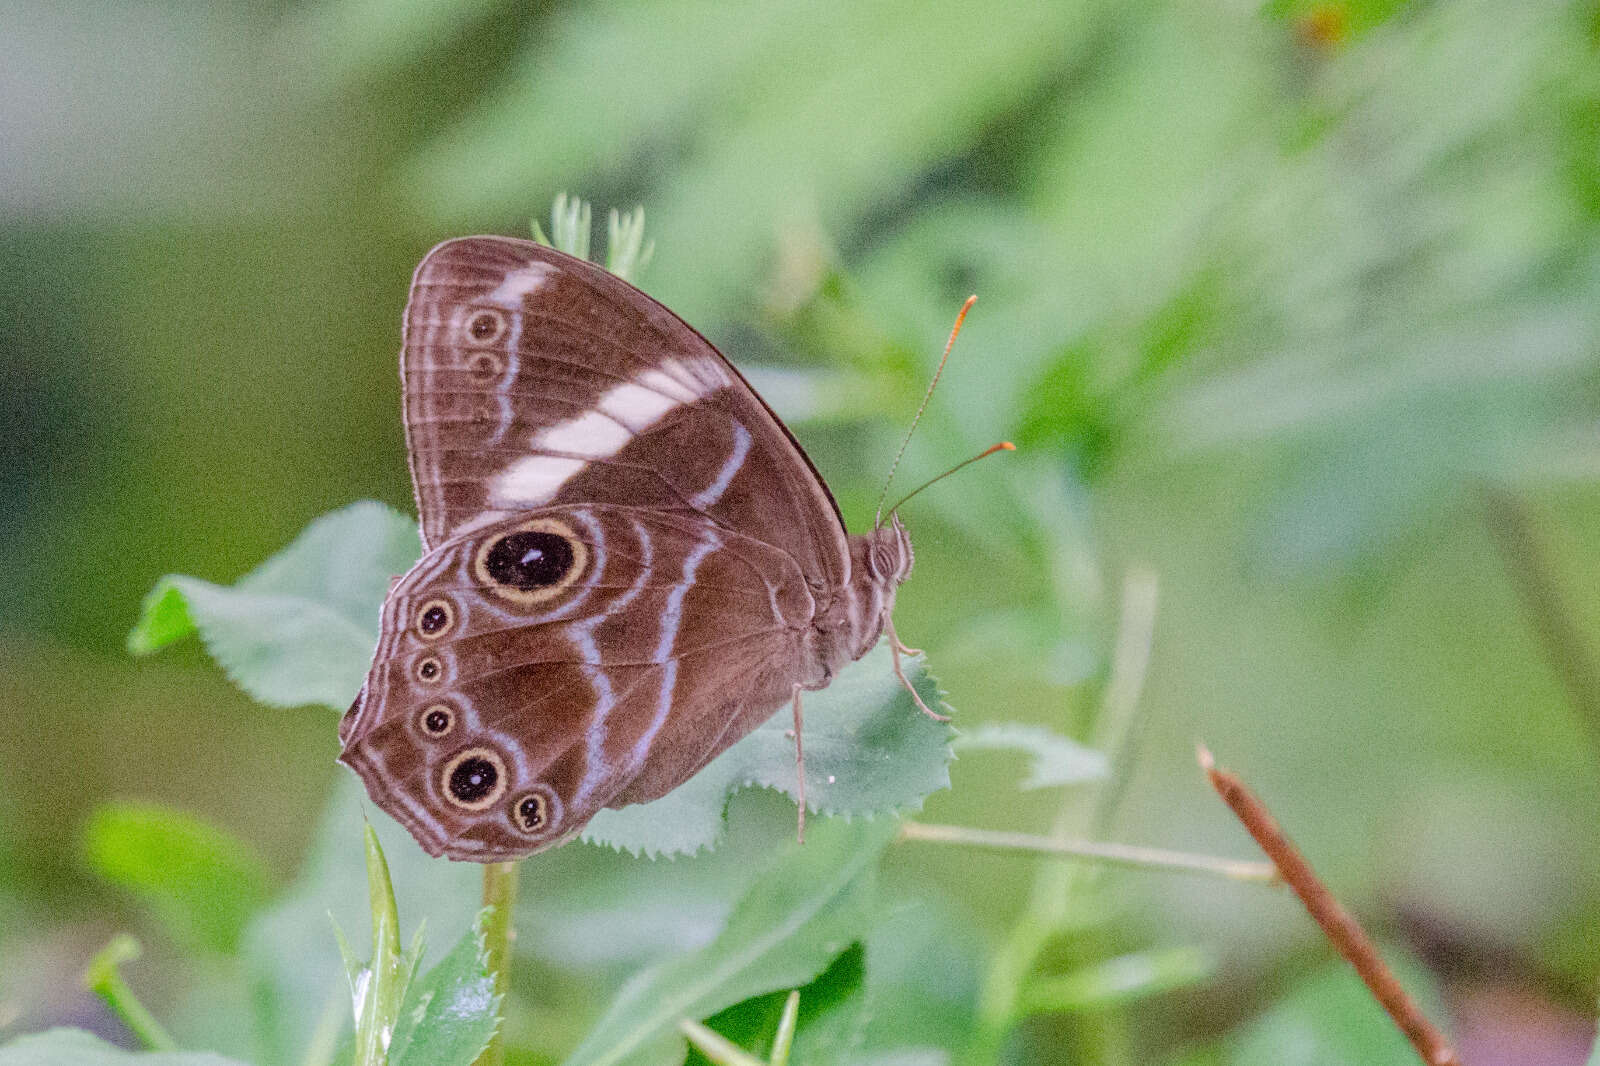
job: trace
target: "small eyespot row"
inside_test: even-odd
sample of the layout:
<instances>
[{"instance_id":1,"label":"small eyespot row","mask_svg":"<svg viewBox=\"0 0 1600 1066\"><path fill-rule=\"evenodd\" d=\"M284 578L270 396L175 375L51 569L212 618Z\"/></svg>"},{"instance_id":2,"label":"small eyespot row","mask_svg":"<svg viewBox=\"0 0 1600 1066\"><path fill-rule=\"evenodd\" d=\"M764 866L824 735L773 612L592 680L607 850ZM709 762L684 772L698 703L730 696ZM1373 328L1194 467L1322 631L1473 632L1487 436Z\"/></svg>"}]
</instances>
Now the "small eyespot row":
<instances>
[{"instance_id":1,"label":"small eyespot row","mask_svg":"<svg viewBox=\"0 0 1600 1066\"><path fill-rule=\"evenodd\" d=\"M449 760L441 772L439 780L440 790L451 803L465 810L474 811L483 810L498 801L507 789L507 776L502 758L493 749L480 746L464 750Z\"/></svg>"},{"instance_id":2,"label":"small eyespot row","mask_svg":"<svg viewBox=\"0 0 1600 1066\"><path fill-rule=\"evenodd\" d=\"M427 684L431 684L440 680L443 675L443 667L441 661L435 656L430 655L423 658L416 663L414 670L414 675L418 681Z\"/></svg>"},{"instance_id":3,"label":"small eyespot row","mask_svg":"<svg viewBox=\"0 0 1600 1066\"><path fill-rule=\"evenodd\" d=\"M418 717L418 723L424 733L435 738L444 736L450 733L455 723L455 712L446 704L432 704L425 708Z\"/></svg>"},{"instance_id":4,"label":"small eyespot row","mask_svg":"<svg viewBox=\"0 0 1600 1066\"><path fill-rule=\"evenodd\" d=\"M428 638L439 637L449 632L455 624L455 611L449 601L442 598L434 598L424 603L418 611L416 619L416 628L421 635Z\"/></svg>"},{"instance_id":5,"label":"small eyespot row","mask_svg":"<svg viewBox=\"0 0 1600 1066\"><path fill-rule=\"evenodd\" d=\"M485 309L475 312L466 322L466 331L471 342L478 344L491 344L500 339L506 328L505 316L498 311Z\"/></svg>"},{"instance_id":6,"label":"small eyespot row","mask_svg":"<svg viewBox=\"0 0 1600 1066\"><path fill-rule=\"evenodd\" d=\"M536 833L543 829L548 821L548 803L544 796L537 793L529 793L518 798L512 805L512 819L515 825L525 832Z\"/></svg>"},{"instance_id":7,"label":"small eyespot row","mask_svg":"<svg viewBox=\"0 0 1600 1066\"><path fill-rule=\"evenodd\" d=\"M504 364L496 355L490 352L485 351L476 353L469 361L468 368L476 376L484 379L497 377L504 372Z\"/></svg>"}]
</instances>

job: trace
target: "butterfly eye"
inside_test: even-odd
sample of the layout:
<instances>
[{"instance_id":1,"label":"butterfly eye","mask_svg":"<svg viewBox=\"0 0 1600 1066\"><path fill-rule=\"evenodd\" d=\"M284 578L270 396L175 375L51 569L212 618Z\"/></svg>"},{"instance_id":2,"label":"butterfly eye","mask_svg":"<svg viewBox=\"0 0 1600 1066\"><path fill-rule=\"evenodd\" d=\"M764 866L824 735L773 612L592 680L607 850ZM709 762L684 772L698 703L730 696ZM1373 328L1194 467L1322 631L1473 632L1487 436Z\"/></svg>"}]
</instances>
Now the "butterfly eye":
<instances>
[{"instance_id":1,"label":"butterfly eye","mask_svg":"<svg viewBox=\"0 0 1600 1066\"><path fill-rule=\"evenodd\" d=\"M455 718L454 712L448 707L442 704L434 704L424 709L418 719L419 724L424 732L435 737L441 737L449 733L453 727Z\"/></svg>"},{"instance_id":2,"label":"butterfly eye","mask_svg":"<svg viewBox=\"0 0 1600 1066\"><path fill-rule=\"evenodd\" d=\"M479 747L461 752L449 761L441 772L440 782L443 792L455 805L468 810L481 810L493 804L506 791L506 775L504 765L499 755L489 748Z\"/></svg>"},{"instance_id":3,"label":"butterfly eye","mask_svg":"<svg viewBox=\"0 0 1600 1066\"><path fill-rule=\"evenodd\" d=\"M418 612L416 625L421 634L428 637L437 637L447 632L454 626L455 616L454 609L448 601L441 599L433 599L423 604Z\"/></svg>"},{"instance_id":4,"label":"butterfly eye","mask_svg":"<svg viewBox=\"0 0 1600 1066\"><path fill-rule=\"evenodd\" d=\"M513 805L513 821L522 830L529 833L536 833L545 828L549 821L549 804L545 797L538 793L529 793L517 799Z\"/></svg>"},{"instance_id":5,"label":"butterfly eye","mask_svg":"<svg viewBox=\"0 0 1600 1066\"><path fill-rule=\"evenodd\" d=\"M415 667L415 675L418 680L425 683L430 683L439 679L443 673L442 665L439 659L433 656L428 656L419 661Z\"/></svg>"},{"instance_id":6,"label":"butterfly eye","mask_svg":"<svg viewBox=\"0 0 1600 1066\"><path fill-rule=\"evenodd\" d=\"M504 334L506 326L505 318L501 313L490 310L480 310L468 320L466 330L472 341L479 344L492 344Z\"/></svg>"}]
</instances>

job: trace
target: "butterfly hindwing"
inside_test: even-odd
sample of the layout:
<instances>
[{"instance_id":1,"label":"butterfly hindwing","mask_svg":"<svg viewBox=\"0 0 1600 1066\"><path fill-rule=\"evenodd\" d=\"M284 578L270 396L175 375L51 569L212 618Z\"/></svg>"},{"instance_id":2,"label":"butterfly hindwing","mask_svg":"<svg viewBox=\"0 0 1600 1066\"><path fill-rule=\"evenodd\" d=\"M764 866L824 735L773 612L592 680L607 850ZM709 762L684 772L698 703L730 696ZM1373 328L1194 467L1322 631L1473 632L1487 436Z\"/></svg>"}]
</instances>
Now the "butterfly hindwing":
<instances>
[{"instance_id":1,"label":"butterfly hindwing","mask_svg":"<svg viewBox=\"0 0 1600 1066\"><path fill-rule=\"evenodd\" d=\"M581 826L601 807L665 794L735 739L740 709L782 701L813 606L804 578L784 552L695 518L611 505L542 508L463 535L431 549L389 594L373 671L342 729L346 761L361 772L376 802L399 817L430 851L483 860L548 846Z\"/></svg>"}]
</instances>

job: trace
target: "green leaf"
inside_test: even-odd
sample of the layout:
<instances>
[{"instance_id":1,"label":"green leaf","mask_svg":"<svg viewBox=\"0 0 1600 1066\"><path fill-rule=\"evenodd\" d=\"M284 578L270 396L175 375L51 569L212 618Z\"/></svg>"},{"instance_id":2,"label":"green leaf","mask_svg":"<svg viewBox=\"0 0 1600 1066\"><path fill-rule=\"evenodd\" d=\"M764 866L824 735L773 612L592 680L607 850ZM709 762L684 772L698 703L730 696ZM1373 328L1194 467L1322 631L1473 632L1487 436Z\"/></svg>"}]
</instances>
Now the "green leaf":
<instances>
[{"instance_id":1,"label":"green leaf","mask_svg":"<svg viewBox=\"0 0 1600 1066\"><path fill-rule=\"evenodd\" d=\"M1108 772L1107 762L1103 754L1040 726L1010 723L979 725L970 730L961 731L952 744L956 752L1002 750L1019 751L1029 755L1029 773L1019 785L1024 790L1075 784L1102 779Z\"/></svg>"},{"instance_id":2,"label":"green leaf","mask_svg":"<svg viewBox=\"0 0 1600 1066\"><path fill-rule=\"evenodd\" d=\"M419 555L420 545L414 524L381 504L363 501L316 519L291 545L230 587L176 574L162 578L145 600L142 616L127 640L134 654L147 654L195 632L231 679L254 698L275 706L319 704L342 710L359 689L377 640L380 605L392 578L406 571Z\"/></svg>"},{"instance_id":3,"label":"green leaf","mask_svg":"<svg viewBox=\"0 0 1600 1066\"><path fill-rule=\"evenodd\" d=\"M870 1010L865 1036L866 1047L886 1052L922 1047L953 1048L966 1045L976 1024L975 1010L981 995L981 978L992 949L980 931L980 923L954 900L942 898L894 902L874 919L864 939L866 960L865 993Z\"/></svg>"},{"instance_id":4,"label":"green leaf","mask_svg":"<svg viewBox=\"0 0 1600 1066\"><path fill-rule=\"evenodd\" d=\"M264 860L247 843L191 815L155 804L107 803L95 810L83 832L83 850L87 863L103 879L131 893L155 911L165 926L177 936L215 951L234 951L247 921L265 901L272 881Z\"/></svg>"},{"instance_id":5,"label":"green leaf","mask_svg":"<svg viewBox=\"0 0 1600 1066\"><path fill-rule=\"evenodd\" d=\"M390 873L378 836L370 825L364 826L364 850L373 947L370 964L359 970L352 970L349 943L340 931L336 940L347 971L352 973L351 988L355 1024L354 1059L355 1066L386 1066L392 1037L401 1016L402 1005L421 952L421 927L410 953L402 952L399 931L399 914Z\"/></svg>"},{"instance_id":6,"label":"green leaf","mask_svg":"<svg viewBox=\"0 0 1600 1066\"><path fill-rule=\"evenodd\" d=\"M1252 1024L1233 1043L1230 1066L1416 1066L1417 1053L1347 965L1334 962L1300 981L1291 991ZM1430 976L1416 965L1402 961L1393 967L1413 996L1420 990L1423 1009L1432 1018L1441 1017L1437 997Z\"/></svg>"},{"instance_id":7,"label":"green leaf","mask_svg":"<svg viewBox=\"0 0 1600 1066\"><path fill-rule=\"evenodd\" d=\"M358 780L352 774L343 774L301 872L282 898L260 915L246 931L241 954L253 982L264 1061L300 1062L309 1037L336 995L347 1004L346 969L327 926L330 911L336 926L351 930L366 928L371 920L368 870L364 850L354 844L363 838L370 810ZM471 864L444 862L427 856L403 828L386 817L370 825L380 841L400 915L449 936L470 927L478 911L479 868Z\"/></svg>"},{"instance_id":8,"label":"green leaf","mask_svg":"<svg viewBox=\"0 0 1600 1066\"><path fill-rule=\"evenodd\" d=\"M470 1066L487 1044L499 1024L499 997L495 992L484 949L484 923L487 912L482 912L473 927L466 932L442 961L408 989L389 1051L389 1066Z\"/></svg>"},{"instance_id":9,"label":"green leaf","mask_svg":"<svg viewBox=\"0 0 1600 1066\"><path fill-rule=\"evenodd\" d=\"M728 834L716 850L667 862L644 862L609 848L576 843L525 860L522 877L538 890L525 890L516 916L518 956L613 982L663 958L703 949L718 937L739 900L793 844L793 808L771 792L749 791L730 804ZM254 979L263 1061L300 1062L310 1033L331 1004L349 1017L345 971L327 931L330 910L345 929L356 930L367 920L367 879L361 849L354 847L372 810L355 775L341 774L304 868L282 900L263 912L246 933L243 958ZM373 825L381 840L402 915L453 937L470 926L479 910L481 868L474 864L441 861L427 856L398 823L376 818ZM895 929L896 939L905 939L912 929Z\"/></svg>"},{"instance_id":10,"label":"green leaf","mask_svg":"<svg viewBox=\"0 0 1600 1066\"><path fill-rule=\"evenodd\" d=\"M206 1052L131 1052L117 1048L82 1030L61 1028L24 1036L0 1048L0 1066L246 1066L237 1060Z\"/></svg>"},{"instance_id":11,"label":"green leaf","mask_svg":"<svg viewBox=\"0 0 1600 1066\"><path fill-rule=\"evenodd\" d=\"M778 862L754 882L715 941L698 951L676 957L640 972L627 982L587 1038L567 1060L567 1066L610 1066L675 1059L683 1054L683 1040L676 1027L682 1019L701 1019L746 998L808 984L863 932L870 919L876 863L896 829L892 819L867 822L828 821L814 826L806 845L789 844Z\"/></svg>"},{"instance_id":12,"label":"green leaf","mask_svg":"<svg viewBox=\"0 0 1600 1066\"><path fill-rule=\"evenodd\" d=\"M919 809L926 795L948 786L950 728L925 716L893 674L889 647L884 644L840 672L828 689L804 694L807 808L820 813L853 815ZM651 856L692 852L715 845L723 831L723 815L730 793L751 786L769 787L798 798L791 715L781 710L680 787L654 803L600 812L585 829L581 839ZM912 660L907 671L927 705L937 706L938 686L919 660Z\"/></svg>"},{"instance_id":13,"label":"green leaf","mask_svg":"<svg viewBox=\"0 0 1600 1066\"><path fill-rule=\"evenodd\" d=\"M1013 5L974 35L970 6L958 2L824 5L786 0L729 20L719 4L638 5L618 10L564 9L555 15L543 48L529 51L472 115L422 151L399 179L400 191L439 224L465 224L525 202L529 189L556 189L598 169L624 167L639 151L677 143L676 137L716 116L716 135L696 138L697 151L659 173L652 209L656 239L675 261L696 267L660 275L663 301L713 336L719 331L715 295L749 290L749 278L761 276L776 232L814 212L825 225L846 230L895 199L884 174L921 173L949 159L951 148L979 137L1012 110L1035 100L1090 35L1091 17L1083 6L1039 2ZM582 96L598 69L609 72L605 123L576 117L567 103Z\"/></svg>"},{"instance_id":14,"label":"green leaf","mask_svg":"<svg viewBox=\"0 0 1600 1066\"><path fill-rule=\"evenodd\" d=\"M1033 979L1024 990L1024 1011L1029 1013L1093 1011L1123 1006L1153 996L1192 986L1211 978L1216 965L1209 954L1196 947L1178 947L1169 949L1135 953L1107 959L1060 976Z\"/></svg>"},{"instance_id":15,"label":"green leaf","mask_svg":"<svg viewBox=\"0 0 1600 1066\"><path fill-rule=\"evenodd\" d=\"M749 884L775 856L775 845L793 837L793 808L768 793L750 792L730 804L728 834L715 850L662 862L644 862L610 848L578 843L539 855L527 865L540 884L537 893L524 893L517 916L518 947L544 961L571 970L627 973L668 954L702 948L715 937Z\"/></svg>"},{"instance_id":16,"label":"green leaf","mask_svg":"<svg viewBox=\"0 0 1600 1066\"><path fill-rule=\"evenodd\" d=\"M795 1066L821 1066L846 1061L859 1047L867 1016L867 999L864 986L866 954L858 942L834 959L823 973L799 989L797 1022L788 1059ZM707 1020L707 1026L737 1045L761 1056L776 1058L776 1041L790 993L780 991L749 999L724 1010ZM686 1066L702 1066L708 1059L691 1048Z\"/></svg>"}]
</instances>

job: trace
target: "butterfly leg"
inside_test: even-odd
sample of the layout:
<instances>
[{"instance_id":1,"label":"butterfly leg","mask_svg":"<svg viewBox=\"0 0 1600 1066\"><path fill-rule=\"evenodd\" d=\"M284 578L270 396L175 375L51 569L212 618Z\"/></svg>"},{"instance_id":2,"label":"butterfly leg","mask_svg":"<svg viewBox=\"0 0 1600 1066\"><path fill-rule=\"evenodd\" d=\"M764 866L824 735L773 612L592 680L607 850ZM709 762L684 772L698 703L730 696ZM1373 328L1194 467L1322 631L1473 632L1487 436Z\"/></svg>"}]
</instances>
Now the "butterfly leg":
<instances>
[{"instance_id":1,"label":"butterfly leg","mask_svg":"<svg viewBox=\"0 0 1600 1066\"><path fill-rule=\"evenodd\" d=\"M922 650L909 647L899 640L892 623L892 616L886 613L885 618L886 635L898 654L915 656L922 654Z\"/></svg>"},{"instance_id":2,"label":"butterfly leg","mask_svg":"<svg viewBox=\"0 0 1600 1066\"><path fill-rule=\"evenodd\" d=\"M802 686L796 683L792 690L792 697L798 788L798 818L797 841L803 845L806 819L806 803L804 759L802 733L803 735Z\"/></svg>"},{"instance_id":3,"label":"butterfly leg","mask_svg":"<svg viewBox=\"0 0 1600 1066\"><path fill-rule=\"evenodd\" d=\"M904 672L900 660L901 654L919 654L921 653L907 648L897 639L891 617L885 612L884 620L886 633L890 645L895 675L911 695L920 710L934 720L944 722L950 721L950 717L936 712L927 706Z\"/></svg>"}]
</instances>

